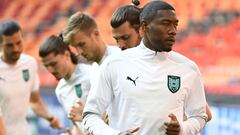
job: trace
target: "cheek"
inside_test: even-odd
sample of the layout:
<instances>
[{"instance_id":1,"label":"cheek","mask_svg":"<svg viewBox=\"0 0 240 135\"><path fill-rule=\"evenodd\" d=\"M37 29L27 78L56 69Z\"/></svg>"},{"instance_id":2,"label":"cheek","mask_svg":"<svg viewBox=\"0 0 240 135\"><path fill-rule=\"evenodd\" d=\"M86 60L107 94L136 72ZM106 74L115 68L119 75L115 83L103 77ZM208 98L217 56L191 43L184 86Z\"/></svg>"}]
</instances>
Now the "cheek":
<instances>
[{"instance_id":1,"label":"cheek","mask_svg":"<svg viewBox=\"0 0 240 135\"><path fill-rule=\"evenodd\" d=\"M77 47L76 46L75 50L78 55L82 53L83 51L81 48Z\"/></svg>"},{"instance_id":2,"label":"cheek","mask_svg":"<svg viewBox=\"0 0 240 135\"><path fill-rule=\"evenodd\" d=\"M3 50L4 52L9 53L13 50L10 48L4 47Z\"/></svg>"},{"instance_id":3,"label":"cheek","mask_svg":"<svg viewBox=\"0 0 240 135\"><path fill-rule=\"evenodd\" d=\"M19 46L19 50L23 50L23 44L22 44L20 45Z\"/></svg>"},{"instance_id":4,"label":"cheek","mask_svg":"<svg viewBox=\"0 0 240 135\"><path fill-rule=\"evenodd\" d=\"M150 34L151 32L153 36L163 36L165 32L164 32L166 29L166 27L162 26L157 26L153 25L155 26L150 26L149 31Z\"/></svg>"},{"instance_id":5,"label":"cheek","mask_svg":"<svg viewBox=\"0 0 240 135\"><path fill-rule=\"evenodd\" d=\"M54 70L63 75L65 72L65 70L67 66L67 64L62 64L62 66L59 66Z\"/></svg>"}]
</instances>

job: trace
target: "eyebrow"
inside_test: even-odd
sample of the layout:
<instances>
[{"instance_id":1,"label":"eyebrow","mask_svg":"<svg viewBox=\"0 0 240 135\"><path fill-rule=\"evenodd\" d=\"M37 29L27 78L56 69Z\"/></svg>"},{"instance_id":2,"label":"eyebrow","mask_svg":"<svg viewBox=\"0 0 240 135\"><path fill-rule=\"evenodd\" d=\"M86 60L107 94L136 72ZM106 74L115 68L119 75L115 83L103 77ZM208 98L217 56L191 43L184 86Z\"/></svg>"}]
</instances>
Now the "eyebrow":
<instances>
[{"instance_id":1,"label":"eyebrow","mask_svg":"<svg viewBox=\"0 0 240 135\"><path fill-rule=\"evenodd\" d=\"M58 62L52 62L44 64L44 66L48 66L56 64Z\"/></svg>"}]
</instances>

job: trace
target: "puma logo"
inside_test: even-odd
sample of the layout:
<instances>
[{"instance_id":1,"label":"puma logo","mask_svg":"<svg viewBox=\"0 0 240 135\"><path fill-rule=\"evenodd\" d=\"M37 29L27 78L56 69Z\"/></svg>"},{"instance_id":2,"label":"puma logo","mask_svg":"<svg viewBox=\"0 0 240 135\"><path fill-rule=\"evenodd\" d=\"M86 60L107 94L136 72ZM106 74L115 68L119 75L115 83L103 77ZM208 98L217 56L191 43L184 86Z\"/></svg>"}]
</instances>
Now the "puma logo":
<instances>
[{"instance_id":1,"label":"puma logo","mask_svg":"<svg viewBox=\"0 0 240 135\"><path fill-rule=\"evenodd\" d=\"M128 75L126 79L132 81L136 87L136 81L138 78L137 76L136 79L133 79L130 77Z\"/></svg>"}]
</instances>

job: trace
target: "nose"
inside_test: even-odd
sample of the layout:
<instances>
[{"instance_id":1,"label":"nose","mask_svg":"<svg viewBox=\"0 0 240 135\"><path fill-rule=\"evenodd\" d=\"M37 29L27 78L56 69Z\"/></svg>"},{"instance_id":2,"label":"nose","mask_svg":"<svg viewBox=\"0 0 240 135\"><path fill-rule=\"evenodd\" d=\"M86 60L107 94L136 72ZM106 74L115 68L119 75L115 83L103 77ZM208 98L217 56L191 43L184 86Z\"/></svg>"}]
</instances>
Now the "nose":
<instances>
[{"instance_id":1,"label":"nose","mask_svg":"<svg viewBox=\"0 0 240 135\"><path fill-rule=\"evenodd\" d=\"M127 48L127 44L126 43L124 40L118 40L117 45L118 43L119 48L121 48L123 50Z\"/></svg>"},{"instance_id":2,"label":"nose","mask_svg":"<svg viewBox=\"0 0 240 135\"><path fill-rule=\"evenodd\" d=\"M177 32L177 28L174 24L170 27L169 32L169 34L175 36Z\"/></svg>"},{"instance_id":3,"label":"nose","mask_svg":"<svg viewBox=\"0 0 240 135\"><path fill-rule=\"evenodd\" d=\"M13 52L18 52L20 49L19 45L15 44L13 46Z\"/></svg>"}]
</instances>

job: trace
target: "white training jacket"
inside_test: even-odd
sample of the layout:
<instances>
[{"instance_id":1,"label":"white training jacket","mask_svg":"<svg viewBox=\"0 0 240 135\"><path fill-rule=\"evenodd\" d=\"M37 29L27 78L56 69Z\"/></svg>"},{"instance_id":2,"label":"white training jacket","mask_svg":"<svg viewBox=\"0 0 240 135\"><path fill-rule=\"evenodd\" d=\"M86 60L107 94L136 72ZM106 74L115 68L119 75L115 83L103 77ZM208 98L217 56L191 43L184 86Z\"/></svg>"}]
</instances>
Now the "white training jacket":
<instances>
[{"instance_id":1,"label":"white training jacket","mask_svg":"<svg viewBox=\"0 0 240 135\"><path fill-rule=\"evenodd\" d=\"M82 64L78 64L75 69L71 76L68 80L66 80L63 78L60 80L56 88L55 92L58 100L64 108L66 112L69 112L70 110L74 105L77 102L81 99L85 103L86 100L91 86L90 85L90 71L91 67L90 65Z\"/></svg>"},{"instance_id":2,"label":"white training jacket","mask_svg":"<svg viewBox=\"0 0 240 135\"><path fill-rule=\"evenodd\" d=\"M200 132L204 126L207 118L206 111L206 102L204 89L199 70L195 63L183 56L175 52L156 52L149 49L141 42L141 44L134 48L124 51L118 55L105 60L101 67L98 82L91 88L84 110L84 127L95 135L118 135L121 131L125 131L133 128L140 127L140 130L134 134L137 135L165 135L164 122L170 122L169 114L172 113L176 115L181 127L181 135L194 135ZM102 121L101 116L106 109L110 109L109 120L109 126ZM189 115L188 120L183 122L183 114L185 113Z\"/></svg>"},{"instance_id":3,"label":"white training jacket","mask_svg":"<svg viewBox=\"0 0 240 135\"><path fill-rule=\"evenodd\" d=\"M30 97L31 93L39 90L39 83L38 66L36 60L32 57L28 55L22 54L21 55L19 59L15 65L10 65L6 63L1 59L0 60L0 100L3 120L6 128L7 132L8 135L30 135L30 129L27 122L26 117L27 113L30 103Z\"/></svg>"},{"instance_id":4,"label":"white training jacket","mask_svg":"<svg viewBox=\"0 0 240 135\"><path fill-rule=\"evenodd\" d=\"M68 80L66 80L63 78L60 80L57 86L55 91L57 98L60 103L64 108L67 114L68 113L69 113L71 108L73 107L75 103L81 100L85 103L91 86L90 83L90 72L91 66L86 64L78 64L75 68L75 69L71 76ZM82 132L86 132L85 131L81 122L75 122Z\"/></svg>"},{"instance_id":5,"label":"white training jacket","mask_svg":"<svg viewBox=\"0 0 240 135\"><path fill-rule=\"evenodd\" d=\"M117 54L122 51L121 50L119 47L111 45L107 45L103 56L99 63L93 62L91 68L90 79L91 85L95 83L98 75L99 75L99 66L103 63L105 59L112 55Z\"/></svg>"}]
</instances>

